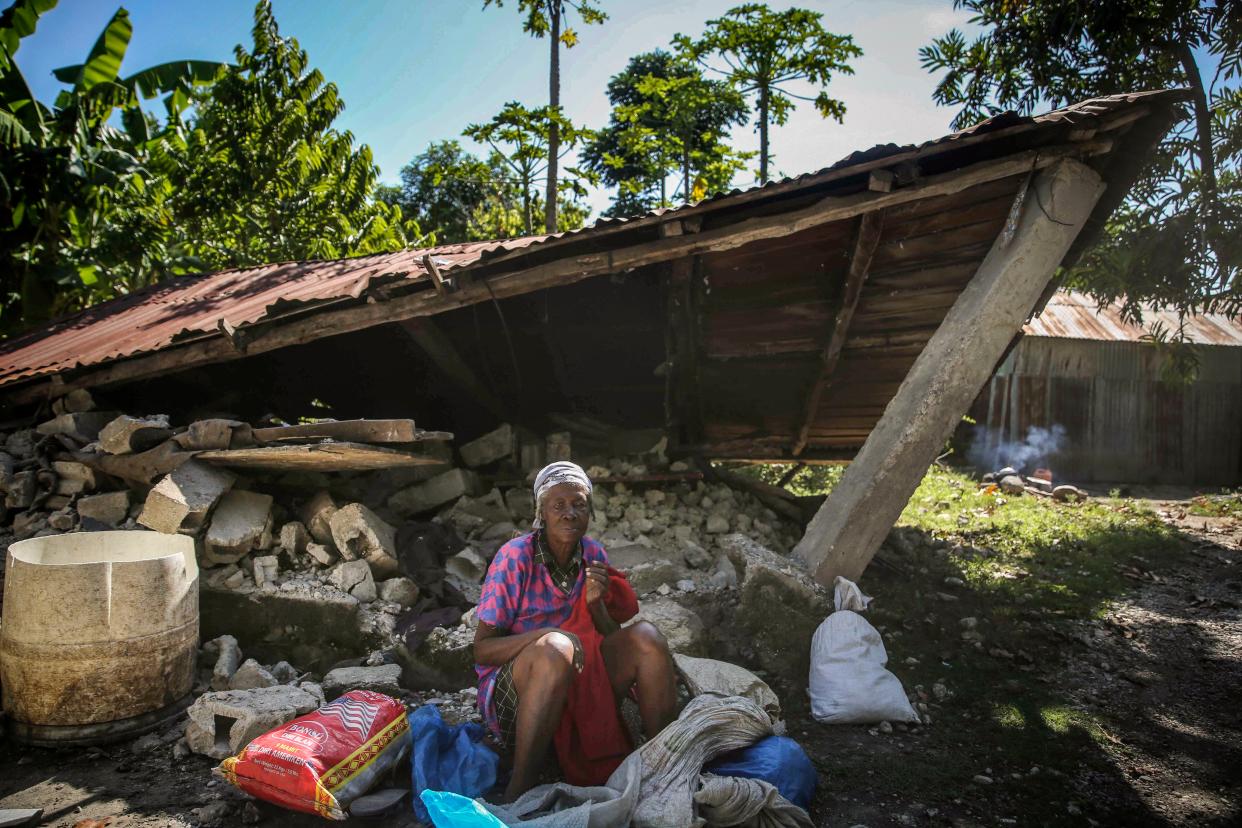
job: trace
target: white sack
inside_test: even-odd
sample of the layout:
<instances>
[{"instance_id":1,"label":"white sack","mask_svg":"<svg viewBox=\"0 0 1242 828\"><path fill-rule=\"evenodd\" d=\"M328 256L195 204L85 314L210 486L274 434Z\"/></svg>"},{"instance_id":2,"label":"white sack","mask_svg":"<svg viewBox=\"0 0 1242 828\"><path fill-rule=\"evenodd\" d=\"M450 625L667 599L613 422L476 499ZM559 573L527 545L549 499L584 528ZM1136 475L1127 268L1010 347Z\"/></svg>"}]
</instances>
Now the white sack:
<instances>
[{"instance_id":1,"label":"white sack","mask_svg":"<svg viewBox=\"0 0 1242 828\"><path fill-rule=\"evenodd\" d=\"M818 721L831 724L893 722L917 722L918 717L909 702L899 680L886 669L887 653L878 631L855 610L863 610L869 601L852 582L838 576L834 585L837 610L820 625L812 639L809 689L813 717Z\"/></svg>"}]
</instances>

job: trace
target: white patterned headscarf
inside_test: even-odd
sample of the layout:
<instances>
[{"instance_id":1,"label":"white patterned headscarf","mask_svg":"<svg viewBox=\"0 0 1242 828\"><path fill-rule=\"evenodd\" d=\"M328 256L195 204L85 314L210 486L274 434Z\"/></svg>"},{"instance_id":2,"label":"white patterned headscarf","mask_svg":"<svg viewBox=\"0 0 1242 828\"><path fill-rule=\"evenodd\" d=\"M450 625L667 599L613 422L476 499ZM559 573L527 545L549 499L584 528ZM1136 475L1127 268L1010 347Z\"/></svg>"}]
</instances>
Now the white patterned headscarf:
<instances>
[{"instance_id":1,"label":"white patterned headscarf","mask_svg":"<svg viewBox=\"0 0 1242 828\"><path fill-rule=\"evenodd\" d=\"M542 514L542 503L545 496L556 485L568 483L581 489L589 500L592 494L593 486L585 471L577 464L567 461L559 461L548 465L541 470L536 477L533 487L535 503L535 517L532 525L535 530L543 527Z\"/></svg>"}]
</instances>

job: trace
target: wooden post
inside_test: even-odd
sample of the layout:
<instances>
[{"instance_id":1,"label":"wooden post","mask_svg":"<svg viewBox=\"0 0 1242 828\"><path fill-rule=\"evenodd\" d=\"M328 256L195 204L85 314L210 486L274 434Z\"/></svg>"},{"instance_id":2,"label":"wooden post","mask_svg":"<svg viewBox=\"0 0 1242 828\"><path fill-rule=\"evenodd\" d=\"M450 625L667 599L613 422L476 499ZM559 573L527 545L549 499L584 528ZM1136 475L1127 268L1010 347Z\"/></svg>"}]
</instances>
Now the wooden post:
<instances>
[{"instance_id":1,"label":"wooden post","mask_svg":"<svg viewBox=\"0 0 1242 828\"><path fill-rule=\"evenodd\" d=\"M1014 335L1028 316L1088 218L1105 187L1099 175L1081 162L1065 159L1037 174L1022 197L1021 217L1011 238L999 238L920 355L857 455L814 518L795 550L820 583L830 586L837 575L857 580L873 557L939 451Z\"/></svg>"}]
</instances>

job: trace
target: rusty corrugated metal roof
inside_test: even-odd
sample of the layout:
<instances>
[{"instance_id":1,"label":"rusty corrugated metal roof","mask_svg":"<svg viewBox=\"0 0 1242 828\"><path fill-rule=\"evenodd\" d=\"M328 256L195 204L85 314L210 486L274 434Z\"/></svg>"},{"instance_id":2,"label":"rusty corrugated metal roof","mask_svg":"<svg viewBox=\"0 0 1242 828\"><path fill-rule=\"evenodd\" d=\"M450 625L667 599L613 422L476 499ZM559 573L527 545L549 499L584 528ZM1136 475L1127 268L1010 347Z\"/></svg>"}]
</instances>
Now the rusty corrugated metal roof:
<instances>
[{"instance_id":1,"label":"rusty corrugated metal roof","mask_svg":"<svg viewBox=\"0 0 1242 828\"><path fill-rule=\"evenodd\" d=\"M1176 310L1143 304L1143 323L1139 325L1126 321L1121 315L1121 304L1117 302L1100 307L1098 302L1085 294L1062 290L1054 295L1040 315L1024 326L1023 331L1029 336L1125 342L1140 342L1156 323L1171 334L1180 327ZM1198 344L1242 347L1242 319L1232 319L1224 314L1207 313L1188 316L1185 320L1185 333L1190 342Z\"/></svg>"},{"instance_id":2,"label":"rusty corrugated metal roof","mask_svg":"<svg viewBox=\"0 0 1242 828\"><path fill-rule=\"evenodd\" d=\"M107 302L0 345L0 386L158 351L173 344L339 302L357 301L372 286L386 284L408 285L428 278L421 259L429 253L442 270L455 270L536 247L541 249L662 221L670 214L686 215L796 191L866 169L869 163L920 157L975 136L1030 130L1042 124L1070 124L1081 130L1106 122L1109 116L1152 99L1166 105L1180 98L1177 89L1093 99L1033 118L1006 113L956 133L915 146L881 145L853 154L820 171L714 196L693 204L659 210L631 219L604 218L581 230L500 241L476 242L323 262L286 262L172 279L126 297Z\"/></svg>"}]
</instances>

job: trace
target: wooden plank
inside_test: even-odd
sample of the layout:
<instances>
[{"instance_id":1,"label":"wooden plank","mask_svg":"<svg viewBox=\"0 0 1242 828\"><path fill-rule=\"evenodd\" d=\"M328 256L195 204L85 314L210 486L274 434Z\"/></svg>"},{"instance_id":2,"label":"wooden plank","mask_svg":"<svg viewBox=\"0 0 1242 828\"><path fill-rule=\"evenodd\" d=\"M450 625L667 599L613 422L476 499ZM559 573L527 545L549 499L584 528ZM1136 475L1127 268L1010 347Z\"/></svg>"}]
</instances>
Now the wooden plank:
<instances>
[{"instance_id":1,"label":"wooden plank","mask_svg":"<svg viewBox=\"0 0 1242 828\"><path fill-rule=\"evenodd\" d=\"M412 419L382 419L376 420L360 419L356 420L334 421L330 420L294 425L253 429L253 436L262 443L290 440L301 440L331 438L337 440L371 443L408 443L431 439L452 439L451 435L443 438L444 432L429 432L418 429Z\"/></svg>"},{"instance_id":2,"label":"wooden plank","mask_svg":"<svg viewBox=\"0 0 1242 828\"><path fill-rule=\"evenodd\" d=\"M425 268L429 275L435 290L437 294L442 295L446 292L445 281L439 269L431 255L427 254L422 259Z\"/></svg>"},{"instance_id":3,"label":"wooden plank","mask_svg":"<svg viewBox=\"0 0 1242 828\"><path fill-rule=\"evenodd\" d=\"M432 318L414 317L397 323L426 354L434 368L476 402L500 420L506 420L506 409L456 348L441 328Z\"/></svg>"},{"instance_id":4,"label":"wooden plank","mask_svg":"<svg viewBox=\"0 0 1242 828\"><path fill-rule=\"evenodd\" d=\"M398 320L428 316L456 308L570 284L596 276L633 269L681 257L730 250L764 239L782 238L813 227L900 204L960 192L983 183L1042 169L1070 157L1085 157L1110 152L1113 141L1106 138L1080 143L1044 147L934 175L884 194L867 191L840 196L829 196L805 208L767 216L747 218L733 224L616 249L565 257L540 265L470 281L445 294L423 289L374 304L328 303L328 307L311 307L292 318L284 317L240 329L249 336L244 355L252 355ZM149 355L122 360L58 383L36 381L8 392L7 399L14 404L34 402L78 388L102 386L242 357L229 340L218 334Z\"/></svg>"},{"instance_id":5,"label":"wooden plank","mask_svg":"<svg viewBox=\"0 0 1242 828\"><path fill-rule=\"evenodd\" d=\"M831 584L837 575L856 581L870 562L945 441L980 390L1015 331L1019 329L1088 220L1106 186L1097 173L1078 161L1065 160L1035 176L1022 198L1016 233L998 238L972 280L917 359L857 455L810 524L794 551L822 584Z\"/></svg>"},{"instance_id":6,"label":"wooden plank","mask_svg":"<svg viewBox=\"0 0 1242 828\"><path fill-rule=\"evenodd\" d=\"M204 451L197 454L197 458L221 466L279 471L351 471L380 470L394 467L442 464L442 460L421 454L349 442L324 442L316 444L277 445L240 449Z\"/></svg>"},{"instance_id":7,"label":"wooden plank","mask_svg":"<svg viewBox=\"0 0 1242 828\"><path fill-rule=\"evenodd\" d=\"M828 338L821 354L821 363L806 397L801 424L791 450L792 456L797 457L806 449L811 428L819 411L820 399L835 371L845 344L851 322L869 272L871 261L883 233L884 219L883 210L862 215L860 220L840 305L833 320Z\"/></svg>"}]
</instances>

